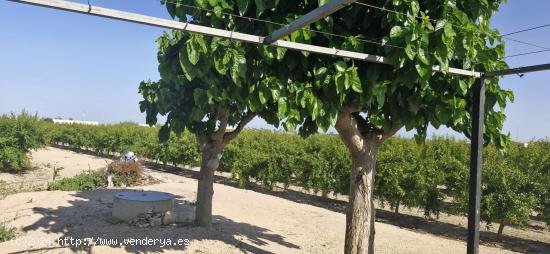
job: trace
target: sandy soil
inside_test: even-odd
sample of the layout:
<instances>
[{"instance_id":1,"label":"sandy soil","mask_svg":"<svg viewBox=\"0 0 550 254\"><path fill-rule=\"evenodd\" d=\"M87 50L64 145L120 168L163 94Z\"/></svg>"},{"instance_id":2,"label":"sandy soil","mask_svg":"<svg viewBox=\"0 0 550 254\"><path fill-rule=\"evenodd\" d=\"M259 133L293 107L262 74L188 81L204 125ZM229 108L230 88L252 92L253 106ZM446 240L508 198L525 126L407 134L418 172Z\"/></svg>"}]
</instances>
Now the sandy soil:
<instances>
[{"instance_id":1,"label":"sandy soil","mask_svg":"<svg viewBox=\"0 0 550 254\"><path fill-rule=\"evenodd\" d=\"M0 179L9 185L23 191L27 191L37 189L42 189L47 187L47 183L53 179L54 169L59 169L57 179L74 176L86 170L95 170L106 167L111 160L109 159L97 157L51 147L46 148L31 152L31 157L33 169L20 172L17 174L0 172Z\"/></svg>"},{"instance_id":2,"label":"sandy soil","mask_svg":"<svg viewBox=\"0 0 550 254\"><path fill-rule=\"evenodd\" d=\"M90 253L122 253L169 252L214 253L342 253L344 237L345 214L313 205L306 201L279 197L255 191L235 188L227 185L215 184L214 207L215 222L213 228L207 229L188 226L167 226L152 228L137 228L122 224L109 224L109 220L113 194L118 190L100 190L84 192L29 192L10 195L0 201L0 219L19 229L17 239L0 244L0 253L24 253L28 251L35 253L69 253L79 251ZM376 245L377 253L465 253L465 242L416 231L384 223L376 223ZM38 156L34 153L33 158L37 163L57 162L67 169L64 176L74 175L80 171L103 167L105 163L104 159L70 152L53 148L37 152L44 154ZM164 178L165 183L142 187L142 189L164 191L172 193L190 201L195 200L196 180L188 177L161 172L155 172L156 176ZM119 245L124 238L142 239L146 238L170 239L174 243L181 239L189 239L189 246L145 246ZM59 246L56 242L59 237L78 239L118 239L116 246L95 245L89 246ZM511 251L493 247L481 246L480 253L514 253Z\"/></svg>"}]
</instances>

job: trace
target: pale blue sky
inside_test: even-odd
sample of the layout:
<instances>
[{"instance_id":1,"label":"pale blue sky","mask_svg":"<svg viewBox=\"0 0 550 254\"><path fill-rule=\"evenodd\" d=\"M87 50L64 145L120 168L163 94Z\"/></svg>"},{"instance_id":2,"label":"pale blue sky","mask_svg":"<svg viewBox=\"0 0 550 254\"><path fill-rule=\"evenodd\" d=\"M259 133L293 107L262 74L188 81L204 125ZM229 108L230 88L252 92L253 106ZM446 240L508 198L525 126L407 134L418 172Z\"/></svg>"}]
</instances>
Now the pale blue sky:
<instances>
[{"instance_id":1,"label":"pale blue sky","mask_svg":"<svg viewBox=\"0 0 550 254\"><path fill-rule=\"evenodd\" d=\"M140 81L146 79L158 79L155 39L164 31L158 28L26 5L4 1L0 1L0 114L25 109L32 112L38 112L39 116L72 118L110 123L124 121L144 122L144 116L139 111L138 103L141 98L137 90ZM510 131L514 140L527 140L550 136L550 71L529 74L521 78L513 75L502 80L502 86L513 90L517 100L508 107L505 128ZM550 0L509 0L494 17L492 25L503 33L511 32L525 28L549 23ZM168 18L166 11L157 0L91 0L91 4L155 16ZM511 36L513 38L550 47L550 27ZM550 52L521 57L509 58L508 62L511 67L550 63ZM508 40L506 52L510 55L538 49ZM249 125L256 128L267 127L261 120L256 120ZM437 134L448 134L449 130L437 130Z\"/></svg>"}]
</instances>

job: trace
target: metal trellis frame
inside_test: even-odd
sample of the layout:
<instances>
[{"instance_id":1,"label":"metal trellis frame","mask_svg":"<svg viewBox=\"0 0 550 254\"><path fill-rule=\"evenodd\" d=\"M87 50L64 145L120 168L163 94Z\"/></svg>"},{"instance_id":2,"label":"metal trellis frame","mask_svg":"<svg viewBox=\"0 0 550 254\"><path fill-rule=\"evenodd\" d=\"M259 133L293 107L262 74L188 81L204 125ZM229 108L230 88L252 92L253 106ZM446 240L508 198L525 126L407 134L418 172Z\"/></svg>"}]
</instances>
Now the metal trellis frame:
<instances>
[{"instance_id":1,"label":"metal trellis frame","mask_svg":"<svg viewBox=\"0 0 550 254\"><path fill-rule=\"evenodd\" d=\"M308 25L328 16L337 11L357 1L358 0L334 0L329 2L324 5L319 7L312 11L299 18L291 23L275 31L268 36L264 38L264 43L269 44L281 38Z\"/></svg>"}]
</instances>

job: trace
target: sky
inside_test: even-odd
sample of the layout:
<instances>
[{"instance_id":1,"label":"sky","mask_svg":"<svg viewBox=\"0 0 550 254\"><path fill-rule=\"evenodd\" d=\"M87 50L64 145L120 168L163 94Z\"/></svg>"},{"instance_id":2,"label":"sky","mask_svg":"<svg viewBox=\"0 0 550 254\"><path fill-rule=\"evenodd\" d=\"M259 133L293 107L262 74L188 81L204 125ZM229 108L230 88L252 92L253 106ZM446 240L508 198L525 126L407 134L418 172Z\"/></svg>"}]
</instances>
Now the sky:
<instances>
[{"instance_id":1,"label":"sky","mask_svg":"<svg viewBox=\"0 0 550 254\"><path fill-rule=\"evenodd\" d=\"M155 80L159 79L155 39L163 33L164 29L85 15L21 4L0 0L0 114L19 112L24 109L44 117L58 117L112 123L124 121L145 122L145 115L140 113L138 103L141 99L138 89L139 82L149 79ZM501 80L501 86L514 91L515 101L506 108L507 119L504 126L506 132L510 132L512 140L525 141L550 137L550 71L527 74L523 77L507 76ZM499 29L504 34L531 27L550 23L550 0L518 0L509 0L492 19L492 27ZM158 0L90 0L90 4L164 18L170 17ZM550 27L509 36L511 38L550 47ZM512 67L550 63L550 52L508 58L507 63ZM513 41L506 41L506 51L508 55L539 50ZM463 137L443 127L438 130L431 128L430 133ZM256 119L248 125L253 128L271 128L260 119ZM400 135L408 136L412 135L401 130Z\"/></svg>"}]
</instances>

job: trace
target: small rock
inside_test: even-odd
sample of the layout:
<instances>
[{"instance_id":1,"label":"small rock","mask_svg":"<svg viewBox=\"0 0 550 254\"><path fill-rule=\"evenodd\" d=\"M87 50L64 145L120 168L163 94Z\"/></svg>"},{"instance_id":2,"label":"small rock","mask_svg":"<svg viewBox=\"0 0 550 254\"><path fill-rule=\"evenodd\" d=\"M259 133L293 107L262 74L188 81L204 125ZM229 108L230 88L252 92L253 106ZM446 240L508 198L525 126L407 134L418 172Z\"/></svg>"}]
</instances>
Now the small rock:
<instances>
[{"instance_id":1,"label":"small rock","mask_svg":"<svg viewBox=\"0 0 550 254\"><path fill-rule=\"evenodd\" d=\"M169 225L175 223L175 219L173 215L169 210L167 213L166 212L162 219L162 224L165 225Z\"/></svg>"},{"instance_id":2,"label":"small rock","mask_svg":"<svg viewBox=\"0 0 550 254\"><path fill-rule=\"evenodd\" d=\"M162 225L162 219L160 218L152 218L150 221L150 225L153 226L153 227Z\"/></svg>"}]
</instances>

